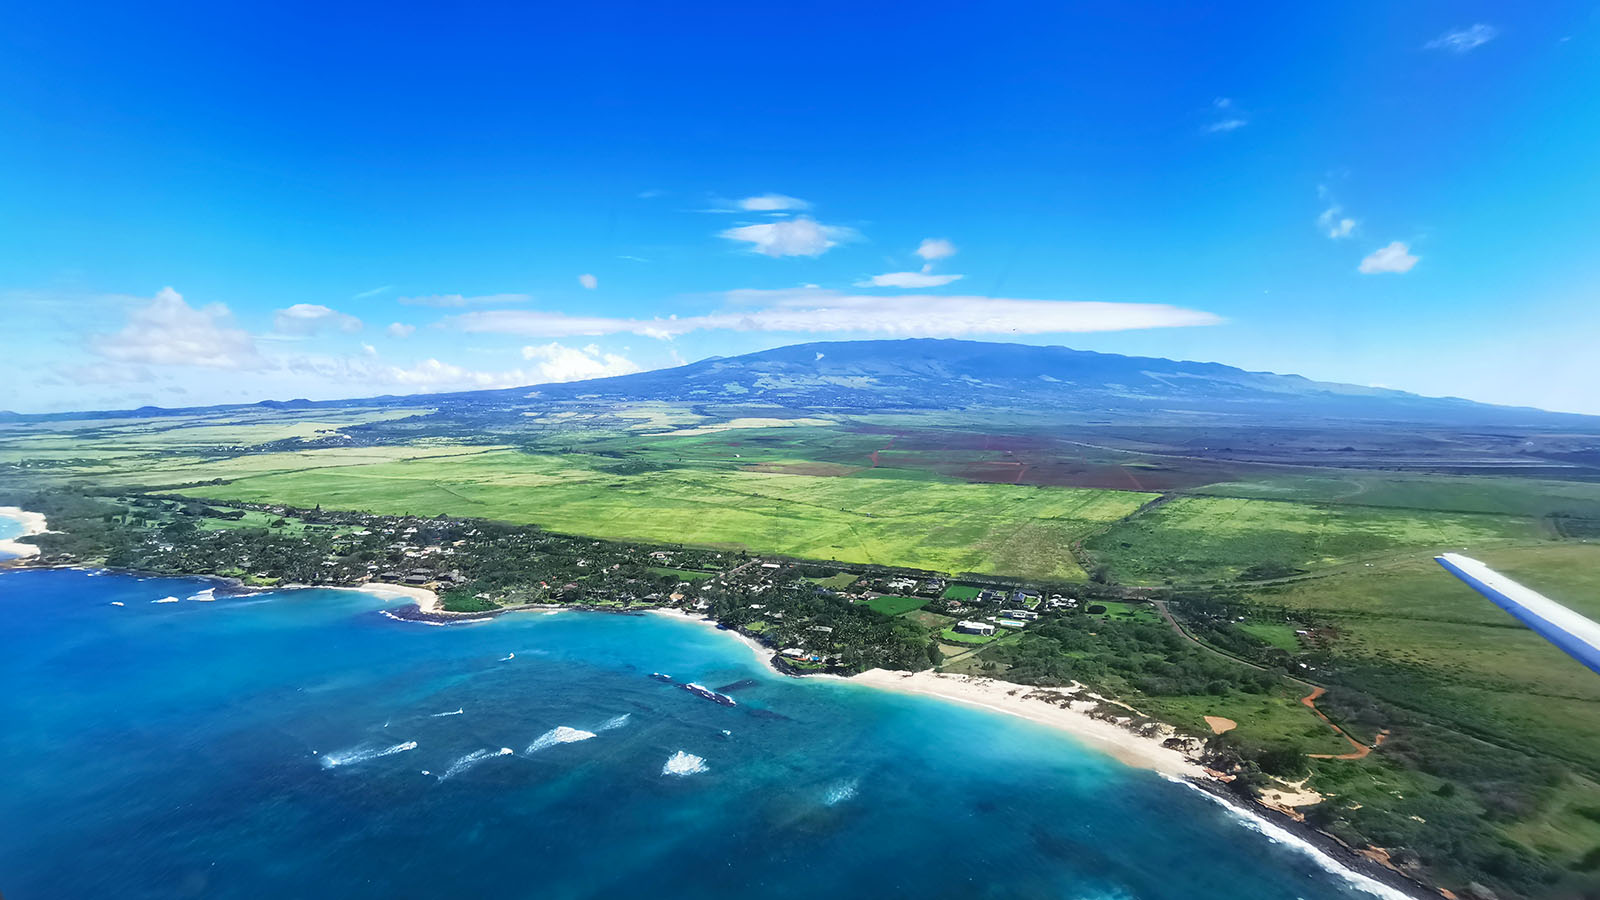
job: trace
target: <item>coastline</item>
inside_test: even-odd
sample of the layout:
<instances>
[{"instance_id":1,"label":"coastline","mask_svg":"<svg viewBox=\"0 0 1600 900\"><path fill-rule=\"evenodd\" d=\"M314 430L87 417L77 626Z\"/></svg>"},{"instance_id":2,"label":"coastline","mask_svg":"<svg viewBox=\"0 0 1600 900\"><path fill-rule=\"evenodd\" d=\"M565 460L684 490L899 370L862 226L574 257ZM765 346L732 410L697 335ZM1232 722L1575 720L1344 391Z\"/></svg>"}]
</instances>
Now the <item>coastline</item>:
<instances>
[{"instance_id":1,"label":"coastline","mask_svg":"<svg viewBox=\"0 0 1600 900\"><path fill-rule=\"evenodd\" d=\"M1027 719L1060 731L1127 765L1174 778L1205 778L1203 767L1180 752L1162 745L1163 737L1146 737L1072 707L1079 701L1062 702L1068 690L1043 689L980 677L937 673L932 671L908 672L872 669L843 680L868 687L936 698Z\"/></svg>"},{"instance_id":2,"label":"coastline","mask_svg":"<svg viewBox=\"0 0 1600 900\"><path fill-rule=\"evenodd\" d=\"M0 506L0 518L9 518L22 524L22 532L14 538L0 539L0 558L9 559L22 559L38 555L40 550L39 546L29 543L23 543L18 539L48 532L48 524L45 515L12 506Z\"/></svg>"},{"instance_id":3,"label":"coastline","mask_svg":"<svg viewBox=\"0 0 1600 900\"><path fill-rule=\"evenodd\" d=\"M717 631L745 645L771 674L792 678L817 679L929 697L1023 718L1070 736L1093 750L1201 793L1230 810L1244 826L1274 842L1295 847L1315 859L1321 868L1372 894L1392 900L1438 897L1436 890L1272 806L1235 793L1187 755L1161 743L1174 734L1169 726L1156 735L1141 735L1112 721L1096 718L1075 704L1103 701L1078 685L1067 688L1043 688L976 676L874 669L846 677L834 674L797 674L780 669L774 662L777 653L750 636L723 626L704 614L673 607L656 607L623 613L663 616ZM245 594L304 589L340 590L413 600L415 612L403 607L399 614L383 610L390 618L436 625L478 623L512 612L542 612L548 614L568 611L621 612L544 604L506 608L486 613L459 613L441 610L438 594L425 588L383 583L352 585L314 585L288 584L271 587L246 587L235 577L148 572L100 566L54 565L28 568L65 568L164 578L203 578Z\"/></svg>"}]
</instances>

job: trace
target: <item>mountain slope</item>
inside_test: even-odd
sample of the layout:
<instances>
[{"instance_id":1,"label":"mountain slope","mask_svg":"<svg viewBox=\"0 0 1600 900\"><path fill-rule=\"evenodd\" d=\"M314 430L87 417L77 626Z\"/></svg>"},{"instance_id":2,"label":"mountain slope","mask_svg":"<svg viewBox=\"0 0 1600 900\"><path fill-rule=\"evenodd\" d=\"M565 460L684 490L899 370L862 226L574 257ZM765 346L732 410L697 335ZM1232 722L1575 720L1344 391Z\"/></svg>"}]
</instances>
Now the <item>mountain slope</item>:
<instances>
[{"instance_id":1,"label":"mountain slope","mask_svg":"<svg viewBox=\"0 0 1600 900\"><path fill-rule=\"evenodd\" d=\"M956 340L917 339L889 341L820 342L794 345L728 358L712 358L680 367L598 380L457 395L487 401L602 399L774 404L802 408L885 409L1020 408L1148 417L1178 414L1188 420L1198 413L1245 419L1358 419L1449 424L1597 427L1600 418L1484 404L1453 398L1428 398L1400 391L1312 381L1299 376L1246 371L1226 365L1098 353L1067 348Z\"/></svg>"}]
</instances>

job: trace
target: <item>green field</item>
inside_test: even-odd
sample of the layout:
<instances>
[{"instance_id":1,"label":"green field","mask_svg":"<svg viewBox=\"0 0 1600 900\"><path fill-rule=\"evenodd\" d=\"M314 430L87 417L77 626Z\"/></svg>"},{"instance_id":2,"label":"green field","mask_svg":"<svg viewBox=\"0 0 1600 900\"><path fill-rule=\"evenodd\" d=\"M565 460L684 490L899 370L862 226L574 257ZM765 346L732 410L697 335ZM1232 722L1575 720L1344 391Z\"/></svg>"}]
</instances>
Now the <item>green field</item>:
<instances>
[{"instance_id":1,"label":"green field","mask_svg":"<svg viewBox=\"0 0 1600 900\"><path fill-rule=\"evenodd\" d=\"M1183 497L1118 524L1086 542L1086 547L1122 581L1137 584L1231 580L1253 566L1274 565L1314 570L1408 552L1424 554L1538 540L1549 535L1535 520L1503 515L1453 513L1229 498Z\"/></svg>"},{"instance_id":2,"label":"green field","mask_svg":"<svg viewBox=\"0 0 1600 900\"><path fill-rule=\"evenodd\" d=\"M398 459L365 449L260 455L181 466L187 483L229 478L228 484L188 487L184 492L200 497L424 515L446 514L534 524L565 533L672 544L739 547L815 559L891 564L948 572L1003 573L1055 580L1081 580L1085 575L1070 555L1070 543L1140 507L1150 496L1130 492L907 480L895 478L815 476L766 472L671 469L635 474L608 473L595 458L581 454L530 454L507 450L457 447L431 449L425 458ZM164 464L127 472L126 480L161 485L175 476Z\"/></svg>"},{"instance_id":3,"label":"green field","mask_svg":"<svg viewBox=\"0 0 1600 900\"><path fill-rule=\"evenodd\" d=\"M865 603L871 608L886 615L894 616L920 609L931 601L927 598L908 597L885 595L869 598Z\"/></svg>"},{"instance_id":4,"label":"green field","mask_svg":"<svg viewBox=\"0 0 1600 900\"><path fill-rule=\"evenodd\" d=\"M977 586L957 584L952 584L947 586L942 595L942 599L965 601L977 598L983 590Z\"/></svg>"},{"instance_id":5,"label":"green field","mask_svg":"<svg viewBox=\"0 0 1600 900\"><path fill-rule=\"evenodd\" d=\"M1600 519L1600 484L1589 482L1567 482L1509 477L1490 478L1441 475L1405 475L1385 473L1331 472L1325 475L1275 476L1240 482L1223 482L1195 489L1190 493L1216 496L1386 507L1538 517L1560 513Z\"/></svg>"}]
</instances>

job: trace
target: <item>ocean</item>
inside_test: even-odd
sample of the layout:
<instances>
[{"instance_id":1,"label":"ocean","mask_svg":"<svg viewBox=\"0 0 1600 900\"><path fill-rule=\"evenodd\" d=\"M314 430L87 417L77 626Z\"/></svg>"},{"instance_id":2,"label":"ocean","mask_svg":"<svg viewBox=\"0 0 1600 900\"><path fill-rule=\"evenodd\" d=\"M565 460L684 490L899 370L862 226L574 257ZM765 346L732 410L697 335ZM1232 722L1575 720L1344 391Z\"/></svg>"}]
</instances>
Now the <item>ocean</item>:
<instances>
[{"instance_id":1,"label":"ocean","mask_svg":"<svg viewBox=\"0 0 1600 900\"><path fill-rule=\"evenodd\" d=\"M515 614L471 625L429 626L383 615L406 601L317 588L229 597L210 582L68 569L0 572L0 753L1 891L8 900L87 898L563 898L567 897L742 898L769 891L841 898L1138 898L1319 900L1373 895L1293 843L1270 839L1197 790L1111 760L1046 727L996 713L834 681L787 679L767 672L748 647L715 630L661 617L589 613ZM652 671L726 691L739 705L725 708L650 677Z\"/></svg>"}]
</instances>

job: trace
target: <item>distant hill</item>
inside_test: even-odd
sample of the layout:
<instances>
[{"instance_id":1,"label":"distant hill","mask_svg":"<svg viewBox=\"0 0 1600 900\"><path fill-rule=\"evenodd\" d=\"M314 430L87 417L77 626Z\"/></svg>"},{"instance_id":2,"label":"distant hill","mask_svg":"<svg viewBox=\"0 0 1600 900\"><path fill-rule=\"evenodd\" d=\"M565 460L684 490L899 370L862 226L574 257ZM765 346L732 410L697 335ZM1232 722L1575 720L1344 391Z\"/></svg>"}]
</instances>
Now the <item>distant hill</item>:
<instances>
[{"instance_id":1,"label":"distant hill","mask_svg":"<svg viewBox=\"0 0 1600 900\"><path fill-rule=\"evenodd\" d=\"M727 358L715 357L678 367L588 381L458 393L327 401L289 400L210 409L307 409L363 405L437 405L448 408L481 407L483 411L534 406L553 401L673 401L710 404L767 405L801 409L856 410L1020 409L1097 418L1193 424L1202 420L1273 423L1358 420L1470 427L1569 428L1600 431L1600 417L1491 405L1454 398L1430 398L1401 391L1313 381L1300 376L1248 371L1226 365L1100 353L1060 347L958 340L910 339L805 343ZM0 420L21 421L104 415L113 413L79 413L45 416L3 415ZM192 412L145 407L133 414L155 416Z\"/></svg>"},{"instance_id":2,"label":"distant hill","mask_svg":"<svg viewBox=\"0 0 1600 900\"><path fill-rule=\"evenodd\" d=\"M453 396L500 402L523 402L535 394L542 400L602 399L774 404L787 407L829 409L942 409L1019 408L1159 419L1174 416L1191 423L1197 414L1268 421L1350 419L1465 425L1600 427L1600 418L1493 405L1452 398L1429 398L1401 391L1313 381L1300 376L1248 371L1226 365L1099 353L1061 347L937 339L805 343L728 358L712 358L679 367L604 379Z\"/></svg>"}]
</instances>

